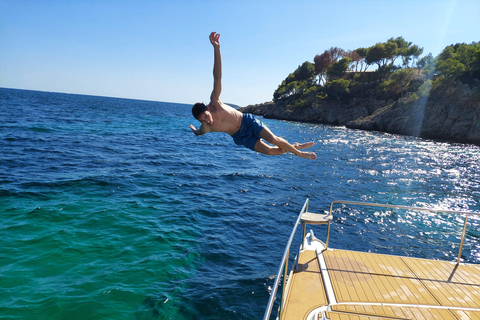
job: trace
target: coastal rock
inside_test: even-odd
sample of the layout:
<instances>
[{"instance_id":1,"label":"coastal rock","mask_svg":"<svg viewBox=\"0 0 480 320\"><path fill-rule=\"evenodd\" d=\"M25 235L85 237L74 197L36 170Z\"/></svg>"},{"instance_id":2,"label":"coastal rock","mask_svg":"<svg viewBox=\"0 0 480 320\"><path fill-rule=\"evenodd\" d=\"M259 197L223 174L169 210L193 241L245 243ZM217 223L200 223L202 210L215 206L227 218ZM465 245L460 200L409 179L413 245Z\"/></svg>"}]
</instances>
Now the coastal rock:
<instances>
[{"instance_id":1,"label":"coastal rock","mask_svg":"<svg viewBox=\"0 0 480 320\"><path fill-rule=\"evenodd\" d=\"M256 115L265 116L269 111L271 109L275 106L274 102L266 102L264 103L252 105L246 106L248 107L239 108L240 111L244 113L250 113Z\"/></svg>"},{"instance_id":2,"label":"coastal rock","mask_svg":"<svg viewBox=\"0 0 480 320\"><path fill-rule=\"evenodd\" d=\"M373 130L398 134L428 138L454 141L477 144L480 144L480 125L477 123L480 118L480 107L470 104L459 105L449 99L431 101L424 97L414 102L404 104L403 102L399 101L378 109L371 115L363 118L359 118L346 124L346 127L367 130Z\"/></svg>"},{"instance_id":3,"label":"coastal rock","mask_svg":"<svg viewBox=\"0 0 480 320\"><path fill-rule=\"evenodd\" d=\"M314 105L308 108L302 108L288 109L284 104L280 103L267 102L263 104L250 105L246 107L239 109L241 112L250 113L268 118L282 120L316 123L323 123L337 125L343 125L348 122L358 118L367 116L369 113L367 108L363 105L344 105L334 101L322 101L320 104Z\"/></svg>"},{"instance_id":4,"label":"coastal rock","mask_svg":"<svg viewBox=\"0 0 480 320\"><path fill-rule=\"evenodd\" d=\"M480 145L480 94L473 92L463 86L444 91L439 90L428 97L421 97L409 102L408 98L388 101L372 99L353 99L347 104L343 104L337 101L323 100L306 108L299 108L289 109L281 102L271 102L243 107L240 111L274 119L347 126L345 127L373 131L378 131L411 136L460 142Z\"/></svg>"}]
</instances>

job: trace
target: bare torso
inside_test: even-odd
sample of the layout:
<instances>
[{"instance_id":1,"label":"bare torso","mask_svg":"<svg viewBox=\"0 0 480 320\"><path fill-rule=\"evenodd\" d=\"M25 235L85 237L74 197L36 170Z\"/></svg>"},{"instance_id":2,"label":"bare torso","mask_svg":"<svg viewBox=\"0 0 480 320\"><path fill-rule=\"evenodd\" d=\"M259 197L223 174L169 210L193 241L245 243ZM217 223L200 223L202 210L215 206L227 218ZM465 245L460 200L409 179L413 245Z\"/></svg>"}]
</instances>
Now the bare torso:
<instances>
[{"instance_id":1,"label":"bare torso","mask_svg":"<svg viewBox=\"0 0 480 320\"><path fill-rule=\"evenodd\" d=\"M237 132L241 125L243 114L239 111L227 105L220 101L211 101L209 105L208 104L208 109L212 115L213 119L213 123L209 127L211 132L224 132L232 135Z\"/></svg>"}]
</instances>

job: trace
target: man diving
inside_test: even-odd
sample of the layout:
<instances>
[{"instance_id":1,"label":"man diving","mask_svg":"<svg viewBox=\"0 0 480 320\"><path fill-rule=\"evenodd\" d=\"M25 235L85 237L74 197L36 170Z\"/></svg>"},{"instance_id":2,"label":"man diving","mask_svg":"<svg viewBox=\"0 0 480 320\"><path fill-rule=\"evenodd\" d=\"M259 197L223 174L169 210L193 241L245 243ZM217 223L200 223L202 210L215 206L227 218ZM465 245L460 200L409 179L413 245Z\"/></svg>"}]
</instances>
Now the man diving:
<instances>
[{"instance_id":1,"label":"man diving","mask_svg":"<svg viewBox=\"0 0 480 320\"><path fill-rule=\"evenodd\" d=\"M219 39L220 35L213 31L210 35L210 41L214 48L214 66L213 70L214 82L213 90L210 97L210 102L207 107L204 103L196 103L192 108L192 114L201 124L200 128L196 129L194 125L189 126L195 134L197 136L205 134L209 132L224 132L232 136L235 143L239 145L243 145L250 149L263 154L270 155L279 155L287 152L291 152L297 156L308 159L315 160L317 155L312 152L299 151L311 147L314 143L312 142L291 144L284 139L275 135L265 126L257 120L250 114L244 114L220 101L220 96L222 88L221 77L222 79L222 66ZM262 139L273 145L271 146L264 142Z\"/></svg>"}]
</instances>

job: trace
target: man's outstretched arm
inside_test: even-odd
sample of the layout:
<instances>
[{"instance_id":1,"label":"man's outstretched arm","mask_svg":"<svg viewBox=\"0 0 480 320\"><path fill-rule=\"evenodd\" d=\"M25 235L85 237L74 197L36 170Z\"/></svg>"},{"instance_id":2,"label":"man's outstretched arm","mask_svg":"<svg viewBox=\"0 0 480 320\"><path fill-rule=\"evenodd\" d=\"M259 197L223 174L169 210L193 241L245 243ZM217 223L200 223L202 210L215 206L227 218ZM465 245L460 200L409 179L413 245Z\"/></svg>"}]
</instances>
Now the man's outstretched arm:
<instances>
[{"instance_id":1,"label":"man's outstretched arm","mask_svg":"<svg viewBox=\"0 0 480 320\"><path fill-rule=\"evenodd\" d=\"M214 87L210 98L212 102L213 101L219 101L222 88L222 82L221 84L222 76L222 65L219 39L220 35L213 31L210 35L210 41L214 48L214 66L213 71L214 83Z\"/></svg>"},{"instance_id":2,"label":"man's outstretched arm","mask_svg":"<svg viewBox=\"0 0 480 320\"><path fill-rule=\"evenodd\" d=\"M199 129L196 129L195 126L191 125L189 126L192 131L193 131L196 136L202 135L208 132L208 130L206 130L205 126L202 124Z\"/></svg>"}]
</instances>

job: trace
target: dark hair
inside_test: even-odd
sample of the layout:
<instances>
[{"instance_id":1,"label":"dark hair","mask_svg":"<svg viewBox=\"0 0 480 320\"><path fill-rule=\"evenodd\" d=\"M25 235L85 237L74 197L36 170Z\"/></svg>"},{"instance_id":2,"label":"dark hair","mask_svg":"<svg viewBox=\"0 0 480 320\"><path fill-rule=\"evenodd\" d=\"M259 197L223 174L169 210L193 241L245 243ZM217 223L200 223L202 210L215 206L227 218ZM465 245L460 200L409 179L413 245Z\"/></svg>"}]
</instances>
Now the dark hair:
<instances>
[{"instance_id":1,"label":"dark hair","mask_svg":"<svg viewBox=\"0 0 480 320\"><path fill-rule=\"evenodd\" d=\"M207 111L207 106L203 103L195 103L192 108L192 115L197 119L203 112Z\"/></svg>"}]
</instances>

